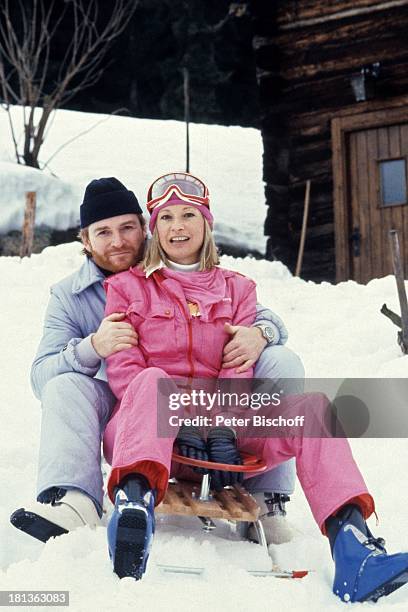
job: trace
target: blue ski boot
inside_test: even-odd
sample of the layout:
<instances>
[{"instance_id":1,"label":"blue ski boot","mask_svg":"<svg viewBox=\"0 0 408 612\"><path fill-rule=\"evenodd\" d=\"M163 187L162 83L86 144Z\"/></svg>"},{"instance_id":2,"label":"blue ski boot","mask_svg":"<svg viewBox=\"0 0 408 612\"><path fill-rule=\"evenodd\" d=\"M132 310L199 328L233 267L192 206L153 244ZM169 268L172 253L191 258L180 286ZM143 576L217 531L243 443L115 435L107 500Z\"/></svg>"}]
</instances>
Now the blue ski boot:
<instances>
[{"instance_id":1,"label":"blue ski boot","mask_svg":"<svg viewBox=\"0 0 408 612\"><path fill-rule=\"evenodd\" d=\"M120 578L127 577L132 577L137 580L141 579L146 569L146 566L152 543L155 526L154 510L155 496L144 476L137 474L130 474L122 480L119 486L116 490L115 507L107 528L108 538L109 554L113 564L113 570Z\"/></svg>"},{"instance_id":2,"label":"blue ski boot","mask_svg":"<svg viewBox=\"0 0 408 612\"><path fill-rule=\"evenodd\" d=\"M365 522L358 506L350 504L343 507L335 516L329 517L326 521L327 534L329 538L335 565L335 577L332 592L346 602L377 601L380 597L388 595L408 582L408 553L388 554L384 547L385 541L381 538L374 538Z\"/></svg>"}]
</instances>

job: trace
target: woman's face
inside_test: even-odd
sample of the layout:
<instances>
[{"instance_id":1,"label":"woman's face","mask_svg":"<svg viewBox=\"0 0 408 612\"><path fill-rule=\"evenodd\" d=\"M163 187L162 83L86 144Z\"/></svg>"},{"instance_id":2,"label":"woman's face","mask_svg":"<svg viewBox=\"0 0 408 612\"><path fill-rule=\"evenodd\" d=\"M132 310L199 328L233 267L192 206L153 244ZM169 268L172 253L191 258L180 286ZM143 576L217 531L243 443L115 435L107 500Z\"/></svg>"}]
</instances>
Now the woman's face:
<instances>
[{"instance_id":1,"label":"woman's face","mask_svg":"<svg viewBox=\"0 0 408 612\"><path fill-rule=\"evenodd\" d=\"M200 258L201 249L204 238L204 218L200 212L193 206L182 204L176 204L163 209L159 212L156 225L160 244L169 259L175 263L184 264L189 264L196 263Z\"/></svg>"}]
</instances>

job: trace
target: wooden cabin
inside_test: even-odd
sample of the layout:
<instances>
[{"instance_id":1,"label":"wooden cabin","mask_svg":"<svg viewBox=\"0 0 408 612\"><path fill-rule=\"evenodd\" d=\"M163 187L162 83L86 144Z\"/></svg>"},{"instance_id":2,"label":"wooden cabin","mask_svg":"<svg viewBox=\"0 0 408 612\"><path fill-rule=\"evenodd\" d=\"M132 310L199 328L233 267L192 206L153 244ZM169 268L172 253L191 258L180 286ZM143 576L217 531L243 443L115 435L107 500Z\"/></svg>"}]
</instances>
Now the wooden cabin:
<instances>
[{"instance_id":1,"label":"wooden cabin","mask_svg":"<svg viewBox=\"0 0 408 612\"><path fill-rule=\"evenodd\" d=\"M294 270L298 252L307 180L311 180L310 207L301 277L308 279L338 281L353 279L362 283L393 272L388 230L397 229L407 276L408 270L408 206L407 183L408 135L408 0L339 0L332 2L317 0L252 0L251 6L254 22L254 46L261 107L261 126L264 145L264 176L268 209L264 232L268 236L267 257L280 259Z\"/></svg>"}]
</instances>

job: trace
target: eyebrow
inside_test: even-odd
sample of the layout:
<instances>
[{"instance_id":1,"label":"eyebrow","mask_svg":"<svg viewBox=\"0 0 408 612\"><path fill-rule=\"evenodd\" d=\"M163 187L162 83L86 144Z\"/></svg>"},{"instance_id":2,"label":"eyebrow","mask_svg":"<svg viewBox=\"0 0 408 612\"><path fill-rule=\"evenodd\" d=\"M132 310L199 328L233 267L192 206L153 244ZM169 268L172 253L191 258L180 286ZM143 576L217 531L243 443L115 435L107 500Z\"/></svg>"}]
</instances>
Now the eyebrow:
<instances>
[{"instance_id":1,"label":"eyebrow","mask_svg":"<svg viewBox=\"0 0 408 612\"><path fill-rule=\"evenodd\" d=\"M107 229L109 230L114 229L109 226L99 226L95 228L95 232ZM136 221L130 220L120 224L118 227L120 228L130 224L136 224Z\"/></svg>"},{"instance_id":2,"label":"eyebrow","mask_svg":"<svg viewBox=\"0 0 408 612\"><path fill-rule=\"evenodd\" d=\"M183 209L183 211L188 210L195 210L195 207L193 206L184 206ZM159 211L160 213L165 212L171 212L171 208L166 208Z\"/></svg>"}]
</instances>

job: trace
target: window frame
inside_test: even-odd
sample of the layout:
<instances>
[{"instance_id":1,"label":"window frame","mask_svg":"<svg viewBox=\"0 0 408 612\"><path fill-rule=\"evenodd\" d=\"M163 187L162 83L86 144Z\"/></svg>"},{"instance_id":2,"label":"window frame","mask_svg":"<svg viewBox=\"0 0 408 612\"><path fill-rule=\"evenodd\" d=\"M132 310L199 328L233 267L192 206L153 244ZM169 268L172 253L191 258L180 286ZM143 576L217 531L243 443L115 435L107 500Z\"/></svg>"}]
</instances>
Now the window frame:
<instances>
[{"instance_id":1,"label":"window frame","mask_svg":"<svg viewBox=\"0 0 408 612\"><path fill-rule=\"evenodd\" d=\"M406 156L397 156L393 157L376 158L377 168L377 181L378 203L378 207L383 209L387 209L391 207L400 206L404 206L408 205L408 161ZM381 178L381 163L386 162L391 162L394 161L404 161L405 177L405 201L403 202L384 203L383 182Z\"/></svg>"}]
</instances>

